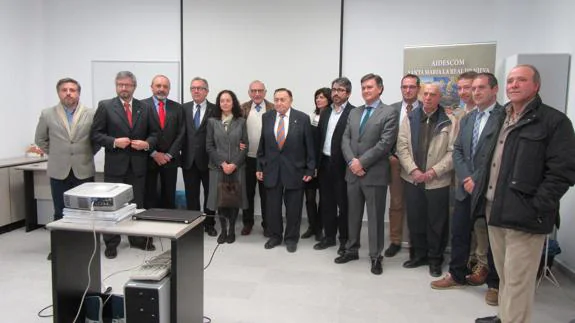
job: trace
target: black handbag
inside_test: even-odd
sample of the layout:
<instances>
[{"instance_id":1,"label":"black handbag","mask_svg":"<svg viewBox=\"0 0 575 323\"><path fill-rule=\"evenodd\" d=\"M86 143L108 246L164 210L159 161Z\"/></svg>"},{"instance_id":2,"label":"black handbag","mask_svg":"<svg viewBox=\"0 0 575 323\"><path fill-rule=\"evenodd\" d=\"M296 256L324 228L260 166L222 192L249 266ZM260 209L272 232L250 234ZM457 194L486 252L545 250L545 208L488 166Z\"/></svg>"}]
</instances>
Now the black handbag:
<instances>
[{"instance_id":1,"label":"black handbag","mask_svg":"<svg viewBox=\"0 0 575 323\"><path fill-rule=\"evenodd\" d=\"M232 175L227 175L222 173L222 178L218 185L218 192L217 205L218 207L233 208L239 208L242 206L241 189L239 181Z\"/></svg>"}]
</instances>

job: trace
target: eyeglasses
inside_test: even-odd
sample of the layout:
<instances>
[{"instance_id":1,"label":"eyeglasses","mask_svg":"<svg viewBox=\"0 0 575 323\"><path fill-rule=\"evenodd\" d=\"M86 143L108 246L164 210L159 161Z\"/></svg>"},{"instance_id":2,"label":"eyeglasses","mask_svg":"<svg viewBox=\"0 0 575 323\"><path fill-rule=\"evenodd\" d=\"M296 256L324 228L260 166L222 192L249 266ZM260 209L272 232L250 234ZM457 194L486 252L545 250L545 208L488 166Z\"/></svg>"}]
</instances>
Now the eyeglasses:
<instances>
[{"instance_id":1,"label":"eyeglasses","mask_svg":"<svg viewBox=\"0 0 575 323\"><path fill-rule=\"evenodd\" d=\"M407 89L415 89L419 87L415 85L402 85L401 88L402 89L406 90Z\"/></svg>"},{"instance_id":2,"label":"eyeglasses","mask_svg":"<svg viewBox=\"0 0 575 323\"><path fill-rule=\"evenodd\" d=\"M253 93L265 93L266 90L264 89L250 89L250 92Z\"/></svg>"},{"instance_id":3,"label":"eyeglasses","mask_svg":"<svg viewBox=\"0 0 575 323\"><path fill-rule=\"evenodd\" d=\"M190 87L191 92L192 91L196 91L207 90L207 88L203 87Z\"/></svg>"},{"instance_id":4,"label":"eyeglasses","mask_svg":"<svg viewBox=\"0 0 575 323\"><path fill-rule=\"evenodd\" d=\"M348 91L344 88L332 88L331 90L332 92L343 93L347 92Z\"/></svg>"},{"instance_id":5,"label":"eyeglasses","mask_svg":"<svg viewBox=\"0 0 575 323\"><path fill-rule=\"evenodd\" d=\"M134 87L134 84L126 83L116 83L116 86L119 88L129 88Z\"/></svg>"}]
</instances>

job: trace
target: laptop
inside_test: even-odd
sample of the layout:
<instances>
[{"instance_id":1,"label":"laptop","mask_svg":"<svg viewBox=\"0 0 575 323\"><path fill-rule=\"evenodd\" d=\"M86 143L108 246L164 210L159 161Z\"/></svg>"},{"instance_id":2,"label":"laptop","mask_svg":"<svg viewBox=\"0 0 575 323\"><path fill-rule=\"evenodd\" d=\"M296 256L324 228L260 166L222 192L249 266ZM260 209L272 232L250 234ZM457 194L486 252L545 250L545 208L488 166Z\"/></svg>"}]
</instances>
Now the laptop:
<instances>
[{"instance_id":1,"label":"laptop","mask_svg":"<svg viewBox=\"0 0 575 323\"><path fill-rule=\"evenodd\" d=\"M194 211L174 209L157 209L153 208L133 215L132 220L144 220L159 221L172 222L183 223L187 224L191 223L204 214L200 211Z\"/></svg>"}]
</instances>

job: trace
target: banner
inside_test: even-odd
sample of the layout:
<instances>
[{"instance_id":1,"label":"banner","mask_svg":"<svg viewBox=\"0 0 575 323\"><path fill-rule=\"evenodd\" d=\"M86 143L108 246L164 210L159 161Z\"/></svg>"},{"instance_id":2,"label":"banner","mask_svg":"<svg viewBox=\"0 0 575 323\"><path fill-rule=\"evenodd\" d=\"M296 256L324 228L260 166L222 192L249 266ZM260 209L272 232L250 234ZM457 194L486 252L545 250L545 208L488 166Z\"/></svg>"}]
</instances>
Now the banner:
<instances>
[{"instance_id":1,"label":"banner","mask_svg":"<svg viewBox=\"0 0 575 323\"><path fill-rule=\"evenodd\" d=\"M460 44L448 45L407 46L404 50L404 74L414 74L420 77L422 83L430 83L432 82L440 84L443 95L441 102L442 106L449 106L453 107L461 105L458 95L456 82L459 75L468 71L474 71L478 73L485 72L494 73L495 68L496 50L496 43L491 43Z\"/></svg>"}]
</instances>

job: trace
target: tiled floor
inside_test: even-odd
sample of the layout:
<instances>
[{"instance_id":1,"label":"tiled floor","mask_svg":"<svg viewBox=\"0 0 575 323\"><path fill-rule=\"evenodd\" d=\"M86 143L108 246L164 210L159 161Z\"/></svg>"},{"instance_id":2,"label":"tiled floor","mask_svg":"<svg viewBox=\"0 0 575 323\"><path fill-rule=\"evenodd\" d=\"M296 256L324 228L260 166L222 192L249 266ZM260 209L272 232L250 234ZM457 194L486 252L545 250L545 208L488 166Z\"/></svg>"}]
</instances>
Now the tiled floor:
<instances>
[{"instance_id":1,"label":"tiled floor","mask_svg":"<svg viewBox=\"0 0 575 323\"><path fill-rule=\"evenodd\" d=\"M205 314L216 323L279 323L312 322L316 323L407 322L473 322L476 317L494 314L497 308L484 304L485 287L470 287L461 290L437 291L429 288L431 278L425 267L409 270L401 268L401 263L408 257L405 250L396 257L384 260L384 270L381 276L372 276L365 246L360 250L360 260L342 265L333 264L336 248L320 251L312 250L313 241L301 240L296 253L290 255L283 246L270 250L263 249L264 239L259 229L247 237L238 236L236 243L223 245L218 249L211 265L205 272ZM38 311L51 303L50 263L46 259L49 247L49 233L42 229L27 233L20 229L0 236L0 300L1 321L10 323L51 322L52 318L37 318ZM559 274L562 290L545 281L536 295L534 323L567 323L575 318L575 284ZM103 277L120 270L127 269L141 263L150 253L128 248L127 242L123 241L116 260L107 260L102 256ZM115 292L121 292L123 284L127 279L129 273L120 273L108 279L104 284L112 286ZM207 262L215 245L215 238L205 237L205 261ZM85 274L84 266L79 263L78 274ZM364 246L368 237L364 236ZM163 242L164 248L170 244ZM160 244L156 242L160 253Z\"/></svg>"}]
</instances>

